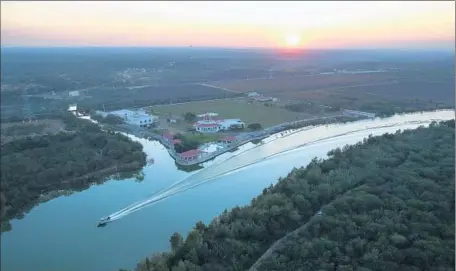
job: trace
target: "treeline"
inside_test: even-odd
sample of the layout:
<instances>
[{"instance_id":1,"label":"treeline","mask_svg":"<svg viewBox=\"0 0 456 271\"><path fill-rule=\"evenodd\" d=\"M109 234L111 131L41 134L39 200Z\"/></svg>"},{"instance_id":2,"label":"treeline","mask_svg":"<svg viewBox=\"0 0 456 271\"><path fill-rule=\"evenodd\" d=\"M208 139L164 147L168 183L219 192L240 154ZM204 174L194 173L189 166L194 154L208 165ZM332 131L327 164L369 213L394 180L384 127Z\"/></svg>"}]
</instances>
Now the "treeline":
<instances>
[{"instance_id":1,"label":"treeline","mask_svg":"<svg viewBox=\"0 0 456 271\"><path fill-rule=\"evenodd\" d=\"M332 107L326 106L310 101L301 101L285 105L285 108L293 112L303 112L316 114L320 114L328 112L335 112L340 111L340 107Z\"/></svg>"},{"instance_id":2,"label":"treeline","mask_svg":"<svg viewBox=\"0 0 456 271\"><path fill-rule=\"evenodd\" d=\"M173 138L175 139L179 139L180 143L175 144L174 146L176 153L180 153L191 150L196 149L203 144L210 142L217 142L220 136L216 134L205 134L197 132L193 132L191 133L184 134L180 133L176 134Z\"/></svg>"},{"instance_id":3,"label":"treeline","mask_svg":"<svg viewBox=\"0 0 456 271\"><path fill-rule=\"evenodd\" d=\"M1 145L1 180L0 184L1 190L0 197L2 209L1 213L2 231L7 230L9 226L7 222L14 218L19 218L40 201L41 196L52 191L82 189L88 188L91 183L103 181L102 177L121 171L130 171L142 168L145 164L146 157L142 150L142 145L120 134L101 131L97 125L85 120L81 120L69 115L65 115L64 120L66 124L66 129L72 131L59 134L24 138Z\"/></svg>"},{"instance_id":4,"label":"treeline","mask_svg":"<svg viewBox=\"0 0 456 271\"><path fill-rule=\"evenodd\" d=\"M435 102L416 99L392 100L393 99L380 98L374 101L366 100L361 100L356 97L345 97L342 99L336 99L332 100L330 99L324 102L330 106L324 106L311 101L302 101L286 105L285 108L293 112L303 112L316 114L320 114L328 112L336 112L345 108L346 109L358 110L376 114L376 116L383 117L388 117L395 114L422 111L431 111L441 109L445 109L454 108L454 104Z\"/></svg>"},{"instance_id":5,"label":"treeline","mask_svg":"<svg viewBox=\"0 0 456 271\"><path fill-rule=\"evenodd\" d=\"M176 144L175 143L174 148L177 153L182 153L191 150L196 149L200 146L202 142L198 140L193 137L187 137L181 134L177 134L172 138L177 139L181 140L179 141L181 142Z\"/></svg>"},{"instance_id":6,"label":"treeline","mask_svg":"<svg viewBox=\"0 0 456 271\"><path fill-rule=\"evenodd\" d=\"M298 238L287 240L285 247L260 262L258 270L454 270L454 228L455 218L454 199L455 161L454 156L455 124L453 120L439 123L432 123L430 127L367 138L363 142L330 151L326 160L314 160L304 168L295 169L285 178L280 178L277 184L263 190L263 194L253 199L250 205L226 210L208 225L199 221L185 239L177 232L170 237L171 251L154 255L141 261L134 270L139 271L151 270L158 271L206 271L247 270L278 240L300 227Z\"/></svg>"},{"instance_id":7,"label":"treeline","mask_svg":"<svg viewBox=\"0 0 456 271\"><path fill-rule=\"evenodd\" d=\"M414 100L400 100L394 101L384 100L373 102L365 102L358 106L350 109L354 109L374 113L380 117L386 117L391 116L395 114L402 113L408 113L420 111L430 111L442 109L447 109L454 108L454 104L425 101L416 99Z\"/></svg>"}]
</instances>

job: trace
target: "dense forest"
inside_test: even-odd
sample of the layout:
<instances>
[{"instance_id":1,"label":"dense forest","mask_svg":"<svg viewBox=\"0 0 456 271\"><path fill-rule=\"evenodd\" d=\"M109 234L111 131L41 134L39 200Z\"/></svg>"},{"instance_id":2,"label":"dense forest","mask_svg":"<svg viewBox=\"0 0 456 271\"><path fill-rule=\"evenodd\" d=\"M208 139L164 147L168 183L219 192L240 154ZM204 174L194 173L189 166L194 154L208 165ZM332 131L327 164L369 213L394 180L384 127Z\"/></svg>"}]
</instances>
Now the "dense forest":
<instances>
[{"instance_id":1,"label":"dense forest","mask_svg":"<svg viewBox=\"0 0 456 271\"><path fill-rule=\"evenodd\" d=\"M95 182L102 182L104 178L116 172L137 170L144 166L146 158L141 145L120 134L102 131L97 125L85 120L78 119L73 116L63 116L67 131L52 135L47 135L23 138L6 143L1 145L1 191L0 195L2 231L8 230L10 226L7 222L14 218L19 218L36 204L40 202L43 195L57 191L67 191L85 189Z\"/></svg>"},{"instance_id":2,"label":"dense forest","mask_svg":"<svg viewBox=\"0 0 456 271\"><path fill-rule=\"evenodd\" d=\"M430 127L366 138L363 142L330 151L326 160L314 160L304 168L295 169L275 185L265 189L261 195L253 199L250 205L226 210L209 224L198 222L185 239L177 232L170 237L171 251L152 255L139 263L135 271L176 271L271 270L446 270L454 270L455 260L454 237L455 213L454 202L455 160L454 156L455 124L453 120L439 123L432 123Z\"/></svg>"}]
</instances>

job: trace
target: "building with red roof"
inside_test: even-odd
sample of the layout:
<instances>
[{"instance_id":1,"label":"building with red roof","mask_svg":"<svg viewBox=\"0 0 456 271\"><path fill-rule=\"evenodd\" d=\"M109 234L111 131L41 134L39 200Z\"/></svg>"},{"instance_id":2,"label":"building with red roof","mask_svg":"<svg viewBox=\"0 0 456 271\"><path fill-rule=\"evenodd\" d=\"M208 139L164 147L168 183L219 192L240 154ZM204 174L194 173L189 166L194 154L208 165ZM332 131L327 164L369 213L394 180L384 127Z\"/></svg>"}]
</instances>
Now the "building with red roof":
<instances>
[{"instance_id":1,"label":"building with red roof","mask_svg":"<svg viewBox=\"0 0 456 271\"><path fill-rule=\"evenodd\" d=\"M168 145L173 145L182 143L183 142L179 139L174 139L174 135L168 130L164 130L162 134L163 137L166 141Z\"/></svg>"},{"instance_id":2,"label":"building with red roof","mask_svg":"<svg viewBox=\"0 0 456 271\"><path fill-rule=\"evenodd\" d=\"M187 161L196 159L201 156L202 151L198 149L193 149L179 154L180 158Z\"/></svg>"},{"instance_id":3,"label":"building with red roof","mask_svg":"<svg viewBox=\"0 0 456 271\"><path fill-rule=\"evenodd\" d=\"M216 132L220 131L221 127L221 126L218 122L212 121L211 122L207 121L199 121L194 124L195 130L199 132L205 133Z\"/></svg>"},{"instance_id":4,"label":"building with red roof","mask_svg":"<svg viewBox=\"0 0 456 271\"><path fill-rule=\"evenodd\" d=\"M167 139L173 139L173 134L168 130L163 130L162 136Z\"/></svg>"},{"instance_id":5,"label":"building with red roof","mask_svg":"<svg viewBox=\"0 0 456 271\"><path fill-rule=\"evenodd\" d=\"M180 144L183 142L179 139L174 139L173 142L174 146L176 144Z\"/></svg>"}]
</instances>

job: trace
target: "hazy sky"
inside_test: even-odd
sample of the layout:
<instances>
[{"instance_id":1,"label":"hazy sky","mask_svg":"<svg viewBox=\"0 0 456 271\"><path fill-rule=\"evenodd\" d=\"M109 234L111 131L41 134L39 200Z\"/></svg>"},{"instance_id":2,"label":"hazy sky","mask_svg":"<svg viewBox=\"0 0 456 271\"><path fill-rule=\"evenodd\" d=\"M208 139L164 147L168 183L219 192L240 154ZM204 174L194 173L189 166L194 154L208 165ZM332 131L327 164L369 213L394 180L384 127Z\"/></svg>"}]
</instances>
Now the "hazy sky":
<instances>
[{"instance_id":1,"label":"hazy sky","mask_svg":"<svg viewBox=\"0 0 456 271\"><path fill-rule=\"evenodd\" d=\"M455 24L455 1L377 2L369 1L361 2L323 1L319 2L299 1L287 2L283 1L271 2L248 1L238 2L172 2L133 2L97 1L73 2L64 1L46 2L37 1L9 2L1 1L1 45L38 46L189 46L284 47L323 48L358 47L416 47L449 46L454 48Z\"/></svg>"}]
</instances>

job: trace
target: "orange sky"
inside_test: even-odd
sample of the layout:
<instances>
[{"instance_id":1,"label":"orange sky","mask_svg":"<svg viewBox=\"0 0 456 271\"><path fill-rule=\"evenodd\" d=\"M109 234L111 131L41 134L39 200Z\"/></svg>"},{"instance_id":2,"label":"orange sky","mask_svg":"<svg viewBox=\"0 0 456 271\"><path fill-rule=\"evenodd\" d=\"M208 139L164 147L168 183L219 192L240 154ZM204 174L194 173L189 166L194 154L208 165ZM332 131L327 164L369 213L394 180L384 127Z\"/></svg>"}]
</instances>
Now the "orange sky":
<instances>
[{"instance_id":1,"label":"orange sky","mask_svg":"<svg viewBox=\"0 0 456 271\"><path fill-rule=\"evenodd\" d=\"M360 2L325 1L317 2L302 1L252 2L215 2L174 2L152 2L148 1L138 2L98 2L94 1L78 2L57 1L53 2L28 1L18 2L1 2L1 45L32 46L181 46L286 47L294 46L304 48L425 46L454 46L455 1L379 2L370 1Z\"/></svg>"}]
</instances>

